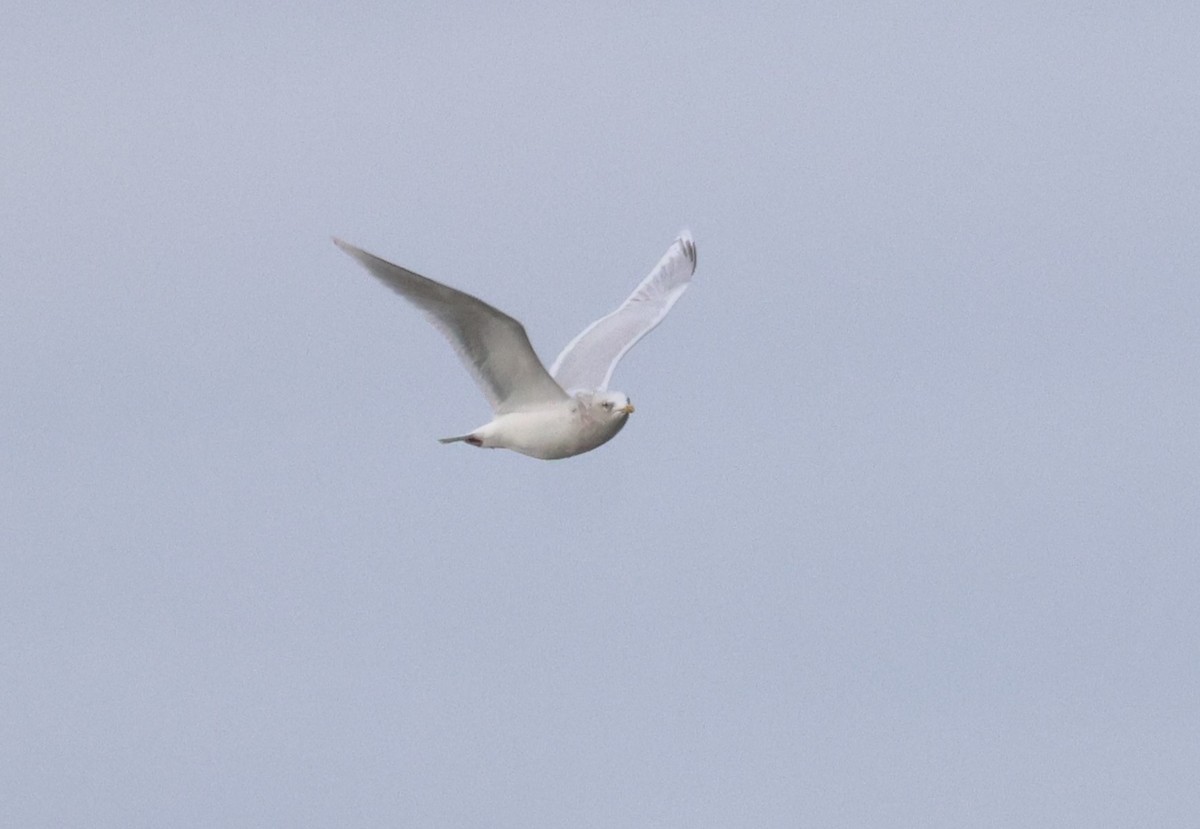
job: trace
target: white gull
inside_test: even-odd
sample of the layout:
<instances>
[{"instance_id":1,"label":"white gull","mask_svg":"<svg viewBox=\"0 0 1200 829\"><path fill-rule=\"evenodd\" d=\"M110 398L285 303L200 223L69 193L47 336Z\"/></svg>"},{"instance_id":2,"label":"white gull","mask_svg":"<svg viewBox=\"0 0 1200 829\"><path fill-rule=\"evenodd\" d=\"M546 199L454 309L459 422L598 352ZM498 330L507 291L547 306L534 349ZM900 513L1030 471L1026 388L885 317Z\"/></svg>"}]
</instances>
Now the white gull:
<instances>
[{"instance_id":1,"label":"white gull","mask_svg":"<svg viewBox=\"0 0 1200 829\"><path fill-rule=\"evenodd\" d=\"M522 323L479 299L391 263L336 238L336 245L360 262L375 277L415 305L449 341L493 407L494 419L469 433L440 440L444 443L462 441L483 448L505 448L540 459L560 459L587 452L607 442L621 430L634 408L626 394L607 390L614 368L621 358L663 319L688 286L698 261L693 237L684 230L646 278L616 310L594 322L568 344L548 371L534 352Z\"/></svg>"}]
</instances>

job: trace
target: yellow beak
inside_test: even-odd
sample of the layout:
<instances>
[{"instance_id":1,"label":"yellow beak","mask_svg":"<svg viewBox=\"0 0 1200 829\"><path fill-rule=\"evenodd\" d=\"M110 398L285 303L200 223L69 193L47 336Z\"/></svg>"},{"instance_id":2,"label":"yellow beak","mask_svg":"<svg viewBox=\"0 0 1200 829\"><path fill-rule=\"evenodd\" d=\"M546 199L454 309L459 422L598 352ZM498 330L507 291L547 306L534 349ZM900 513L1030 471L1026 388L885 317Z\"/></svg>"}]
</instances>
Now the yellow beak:
<instances>
[{"instance_id":1,"label":"yellow beak","mask_svg":"<svg viewBox=\"0 0 1200 829\"><path fill-rule=\"evenodd\" d=\"M631 414L636 410L632 403L628 403L627 405L620 410L626 414Z\"/></svg>"}]
</instances>

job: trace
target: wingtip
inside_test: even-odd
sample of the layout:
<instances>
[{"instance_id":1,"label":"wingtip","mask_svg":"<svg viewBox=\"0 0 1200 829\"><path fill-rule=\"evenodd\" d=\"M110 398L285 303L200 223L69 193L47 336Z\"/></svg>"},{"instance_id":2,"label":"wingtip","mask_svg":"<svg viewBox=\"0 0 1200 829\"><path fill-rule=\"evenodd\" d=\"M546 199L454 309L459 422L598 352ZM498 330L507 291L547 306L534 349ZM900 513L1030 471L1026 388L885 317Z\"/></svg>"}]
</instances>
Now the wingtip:
<instances>
[{"instance_id":1,"label":"wingtip","mask_svg":"<svg viewBox=\"0 0 1200 829\"><path fill-rule=\"evenodd\" d=\"M684 253L690 261L694 272L698 263L698 257L695 242L690 229L685 227L680 231L676 241L681 247Z\"/></svg>"},{"instance_id":2,"label":"wingtip","mask_svg":"<svg viewBox=\"0 0 1200 829\"><path fill-rule=\"evenodd\" d=\"M340 250L358 260L363 261L363 257L368 255L359 248L335 236L330 237L333 242Z\"/></svg>"}]
</instances>

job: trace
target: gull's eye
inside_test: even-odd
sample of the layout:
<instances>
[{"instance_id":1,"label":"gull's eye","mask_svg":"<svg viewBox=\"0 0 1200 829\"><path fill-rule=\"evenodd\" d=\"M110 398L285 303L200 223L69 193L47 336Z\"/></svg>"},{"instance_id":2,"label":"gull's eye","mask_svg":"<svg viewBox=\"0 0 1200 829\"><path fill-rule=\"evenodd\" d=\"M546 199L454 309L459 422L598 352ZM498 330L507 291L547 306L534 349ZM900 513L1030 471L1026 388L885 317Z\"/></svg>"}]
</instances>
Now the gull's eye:
<instances>
[{"instance_id":1,"label":"gull's eye","mask_svg":"<svg viewBox=\"0 0 1200 829\"><path fill-rule=\"evenodd\" d=\"M609 410L613 409L613 404L611 401L607 401L602 404L604 409Z\"/></svg>"}]
</instances>

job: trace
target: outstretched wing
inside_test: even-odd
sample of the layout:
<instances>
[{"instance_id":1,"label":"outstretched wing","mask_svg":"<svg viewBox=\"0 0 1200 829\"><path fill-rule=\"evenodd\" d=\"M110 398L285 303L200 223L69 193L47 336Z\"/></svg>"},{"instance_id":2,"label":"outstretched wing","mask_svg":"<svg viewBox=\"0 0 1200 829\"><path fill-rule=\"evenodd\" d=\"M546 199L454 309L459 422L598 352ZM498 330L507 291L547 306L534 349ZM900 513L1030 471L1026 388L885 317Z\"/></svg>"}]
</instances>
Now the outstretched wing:
<instances>
[{"instance_id":1,"label":"outstretched wing","mask_svg":"<svg viewBox=\"0 0 1200 829\"><path fill-rule=\"evenodd\" d=\"M686 289L696 268L697 256L695 242L685 229L653 270L617 310L596 321L571 341L555 361L549 372L565 390L587 389L606 390L617 363L637 342L659 324Z\"/></svg>"},{"instance_id":2,"label":"outstretched wing","mask_svg":"<svg viewBox=\"0 0 1200 829\"><path fill-rule=\"evenodd\" d=\"M393 290L417 306L452 345L498 415L564 399L568 396L546 370L536 355L521 323L481 300L400 267L335 238L336 245L363 265L373 275Z\"/></svg>"}]
</instances>

